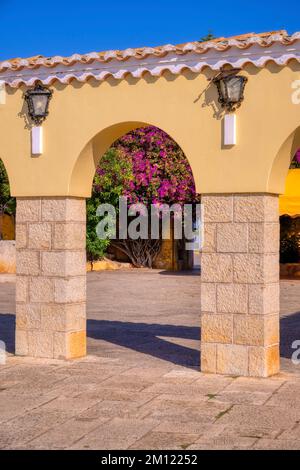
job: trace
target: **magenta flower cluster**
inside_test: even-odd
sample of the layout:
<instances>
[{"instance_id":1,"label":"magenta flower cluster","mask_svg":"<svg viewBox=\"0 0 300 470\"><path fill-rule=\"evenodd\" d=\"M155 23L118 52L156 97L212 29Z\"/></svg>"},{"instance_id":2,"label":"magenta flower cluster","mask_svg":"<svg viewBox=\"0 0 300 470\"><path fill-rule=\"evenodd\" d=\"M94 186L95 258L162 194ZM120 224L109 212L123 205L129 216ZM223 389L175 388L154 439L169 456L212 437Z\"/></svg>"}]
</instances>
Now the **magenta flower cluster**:
<instances>
[{"instance_id":1,"label":"magenta flower cluster","mask_svg":"<svg viewBox=\"0 0 300 470\"><path fill-rule=\"evenodd\" d=\"M191 168L187 159L180 147L170 136L163 131L153 126L149 126L134 130L117 140L113 146L118 152L120 159L124 159L127 163L130 162L130 176L126 168L126 177L123 181L123 195L127 196L129 204L141 202L147 205L152 204L159 205L165 203L170 204L177 203L181 204L194 202L197 198L194 181ZM108 170L107 163L103 169L100 161L97 171L98 179L97 192L101 192L101 181Z\"/></svg>"}]
</instances>

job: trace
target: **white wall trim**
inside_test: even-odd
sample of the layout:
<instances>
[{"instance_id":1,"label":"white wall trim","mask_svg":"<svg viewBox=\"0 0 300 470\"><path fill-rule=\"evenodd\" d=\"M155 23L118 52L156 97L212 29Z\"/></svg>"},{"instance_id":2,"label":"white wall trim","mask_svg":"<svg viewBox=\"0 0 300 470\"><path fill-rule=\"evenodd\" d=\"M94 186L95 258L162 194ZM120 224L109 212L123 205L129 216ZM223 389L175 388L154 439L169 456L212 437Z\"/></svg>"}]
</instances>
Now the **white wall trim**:
<instances>
[{"instance_id":1,"label":"white wall trim","mask_svg":"<svg viewBox=\"0 0 300 470\"><path fill-rule=\"evenodd\" d=\"M42 154L43 152L43 128L40 126L33 126L31 130L31 149L32 155L37 156Z\"/></svg>"},{"instance_id":2,"label":"white wall trim","mask_svg":"<svg viewBox=\"0 0 300 470\"><path fill-rule=\"evenodd\" d=\"M237 119L236 114L232 113L230 114L225 114L223 122L224 129L223 127L224 140L223 143L226 146L231 146L236 145L237 134L236 129L236 123Z\"/></svg>"}]
</instances>

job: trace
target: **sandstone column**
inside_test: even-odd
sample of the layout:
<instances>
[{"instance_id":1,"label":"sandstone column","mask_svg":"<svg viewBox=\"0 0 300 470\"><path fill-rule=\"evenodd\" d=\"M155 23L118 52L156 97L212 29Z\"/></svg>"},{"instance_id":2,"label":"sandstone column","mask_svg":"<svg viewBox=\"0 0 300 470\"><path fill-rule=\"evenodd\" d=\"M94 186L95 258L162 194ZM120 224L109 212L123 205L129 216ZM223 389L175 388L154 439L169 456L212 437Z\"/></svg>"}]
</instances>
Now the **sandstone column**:
<instances>
[{"instance_id":1,"label":"sandstone column","mask_svg":"<svg viewBox=\"0 0 300 470\"><path fill-rule=\"evenodd\" d=\"M16 297L16 354L37 357L69 359L84 356L86 352L86 268L85 241L86 224L85 213L85 200L77 198L55 197L44 197L40 198L17 198L16 235L17 262Z\"/></svg>"},{"instance_id":2,"label":"sandstone column","mask_svg":"<svg viewBox=\"0 0 300 470\"><path fill-rule=\"evenodd\" d=\"M224 194L222 195L203 195L202 200L204 215L204 244L201 265L201 367L203 372L248 376L266 377L279 372L279 221L278 196L266 194Z\"/></svg>"}]
</instances>

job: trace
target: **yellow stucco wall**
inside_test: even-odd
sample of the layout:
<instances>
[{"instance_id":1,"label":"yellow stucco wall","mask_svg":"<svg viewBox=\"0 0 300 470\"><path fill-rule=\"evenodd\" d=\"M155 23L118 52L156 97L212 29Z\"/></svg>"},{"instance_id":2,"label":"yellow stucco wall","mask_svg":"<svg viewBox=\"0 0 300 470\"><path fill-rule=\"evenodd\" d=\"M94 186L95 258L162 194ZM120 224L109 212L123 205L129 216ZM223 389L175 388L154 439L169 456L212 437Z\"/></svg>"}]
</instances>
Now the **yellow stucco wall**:
<instances>
[{"instance_id":1,"label":"yellow stucco wall","mask_svg":"<svg viewBox=\"0 0 300 470\"><path fill-rule=\"evenodd\" d=\"M300 130L295 133L300 124L300 106L292 103L292 83L299 78L300 64L295 61L282 68L272 63L261 70L249 64L243 72L249 78L245 91L245 101L237 112L238 143L235 147L222 148L222 112L217 101L217 93L214 85L208 86L207 79L216 73L206 69L205 73L195 74L187 71L175 77L168 72L158 79L147 74L141 79L128 78L123 80L108 79L101 83L93 79L83 84L74 81L69 85L55 84L51 87L54 91L49 116L43 125L44 131L44 153L38 157L31 157L30 128L26 119L26 107L23 100L24 87L20 89L7 88L6 104L0 106L0 155L6 167L10 180L12 196L38 196L66 195L89 197L96 162L115 139L135 127L145 124L155 125L170 134L182 148L191 164L198 192L202 193L257 192L283 193L290 159L294 150L300 146Z\"/></svg>"},{"instance_id":2,"label":"yellow stucco wall","mask_svg":"<svg viewBox=\"0 0 300 470\"><path fill-rule=\"evenodd\" d=\"M300 215L300 169L293 169L289 171L286 180L286 184L284 196L283 194L279 199L280 215L286 214L292 216L296 215Z\"/></svg>"}]
</instances>

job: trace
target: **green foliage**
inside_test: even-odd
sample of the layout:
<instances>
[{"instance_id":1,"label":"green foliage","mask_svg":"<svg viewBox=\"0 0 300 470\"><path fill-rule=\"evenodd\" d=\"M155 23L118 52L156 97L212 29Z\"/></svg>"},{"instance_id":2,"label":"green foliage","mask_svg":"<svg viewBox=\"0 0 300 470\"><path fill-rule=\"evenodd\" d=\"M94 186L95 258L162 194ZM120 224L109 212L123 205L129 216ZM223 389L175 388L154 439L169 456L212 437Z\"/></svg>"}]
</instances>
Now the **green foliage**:
<instances>
[{"instance_id":1,"label":"green foliage","mask_svg":"<svg viewBox=\"0 0 300 470\"><path fill-rule=\"evenodd\" d=\"M0 159L0 214L4 214L5 213L10 215L14 215L15 214L15 210L16 204L15 198L11 197L10 192L9 182L6 170L2 161Z\"/></svg>"},{"instance_id":2,"label":"green foliage","mask_svg":"<svg viewBox=\"0 0 300 470\"><path fill-rule=\"evenodd\" d=\"M280 263L296 263L300 262L300 234L297 228L297 219L296 219L286 215L280 217Z\"/></svg>"},{"instance_id":3,"label":"green foliage","mask_svg":"<svg viewBox=\"0 0 300 470\"><path fill-rule=\"evenodd\" d=\"M201 38L199 42L204 42L212 40L216 38L210 29L207 34Z\"/></svg>"},{"instance_id":4,"label":"green foliage","mask_svg":"<svg viewBox=\"0 0 300 470\"><path fill-rule=\"evenodd\" d=\"M96 231L96 227L100 220L100 218L96 216L96 212L98 205L101 203L98 197L93 197L88 199L86 204L87 212L87 230L86 243L87 257L89 261L103 258L104 255L109 245L109 240L102 240L98 238Z\"/></svg>"},{"instance_id":5,"label":"green foliage","mask_svg":"<svg viewBox=\"0 0 300 470\"><path fill-rule=\"evenodd\" d=\"M97 209L100 204L105 203L112 204L118 213L118 208L119 196L122 195L126 182L132 178L131 164L120 151L114 148L110 148L101 159L101 166L98 167L94 180L92 193L92 197L87 200L87 236L86 240L87 258L91 261L103 258L104 255L110 243L109 239L103 240L99 239L96 232L96 228L101 219L96 214ZM101 180L101 191L99 191L100 185Z\"/></svg>"},{"instance_id":6,"label":"green foliage","mask_svg":"<svg viewBox=\"0 0 300 470\"><path fill-rule=\"evenodd\" d=\"M6 170L2 161L0 159L0 216L6 214L11 215L15 215L16 206L16 202L15 198L11 197L10 192L9 182ZM1 219L0 228L0 241L2 238L2 221Z\"/></svg>"},{"instance_id":7,"label":"green foliage","mask_svg":"<svg viewBox=\"0 0 300 470\"><path fill-rule=\"evenodd\" d=\"M99 198L100 203L107 203L111 204L115 207L117 207L119 202L119 197L124 193L124 189L133 178L132 165L130 159L119 149L111 147L102 157L98 166L96 172L93 184L92 197L96 197Z\"/></svg>"},{"instance_id":8,"label":"green foliage","mask_svg":"<svg viewBox=\"0 0 300 470\"><path fill-rule=\"evenodd\" d=\"M280 246L280 262L283 263L296 263L300 262L300 249L299 251L300 243L300 235L293 235L289 237L284 237L281 239Z\"/></svg>"}]
</instances>

